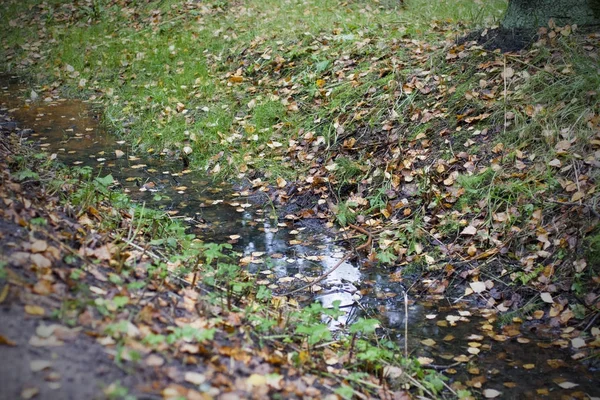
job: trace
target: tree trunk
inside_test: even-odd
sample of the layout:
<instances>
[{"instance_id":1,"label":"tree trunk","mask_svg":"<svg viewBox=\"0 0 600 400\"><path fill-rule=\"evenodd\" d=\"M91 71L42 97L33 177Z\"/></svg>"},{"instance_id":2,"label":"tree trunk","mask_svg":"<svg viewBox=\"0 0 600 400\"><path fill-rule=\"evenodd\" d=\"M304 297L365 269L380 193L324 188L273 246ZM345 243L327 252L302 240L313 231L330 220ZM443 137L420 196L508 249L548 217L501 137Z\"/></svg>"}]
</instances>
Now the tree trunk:
<instances>
[{"instance_id":1,"label":"tree trunk","mask_svg":"<svg viewBox=\"0 0 600 400\"><path fill-rule=\"evenodd\" d=\"M512 29L516 28L535 29L541 26L547 26L549 20L552 18L555 22L557 26L561 26L575 24L579 26L600 24L600 0L509 0L508 8L502 23L502 28Z\"/></svg>"}]
</instances>

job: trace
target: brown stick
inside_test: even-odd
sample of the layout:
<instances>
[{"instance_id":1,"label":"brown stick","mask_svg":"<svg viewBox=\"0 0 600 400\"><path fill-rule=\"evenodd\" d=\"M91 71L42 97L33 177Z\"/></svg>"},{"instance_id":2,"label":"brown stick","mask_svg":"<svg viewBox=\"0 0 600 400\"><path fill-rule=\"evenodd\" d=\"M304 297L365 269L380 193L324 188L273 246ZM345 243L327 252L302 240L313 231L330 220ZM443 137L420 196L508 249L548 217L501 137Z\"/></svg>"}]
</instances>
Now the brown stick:
<instances>
[{"instance_id":1,"label":"brown stick","mask_svg":"<svg viewBox=\"0 0 600 400\"><path fill-rule=\"evenodd\" d=\"M286 293L283 293L282 296L288 296L308 288L324 279L333 272L341 265L348 260L352 258L353 254L352 252L348 252L335 266L333 266L330 270L316 278L310 282L306 284L301 287ZM372 241L372 237L370 233L364 229L352 224L347 225L354 230L367 235L368 237L367 241L363 244L357 247L355 250L357 252L367 248L371 246Z\"/></svg>"}]
</instances>

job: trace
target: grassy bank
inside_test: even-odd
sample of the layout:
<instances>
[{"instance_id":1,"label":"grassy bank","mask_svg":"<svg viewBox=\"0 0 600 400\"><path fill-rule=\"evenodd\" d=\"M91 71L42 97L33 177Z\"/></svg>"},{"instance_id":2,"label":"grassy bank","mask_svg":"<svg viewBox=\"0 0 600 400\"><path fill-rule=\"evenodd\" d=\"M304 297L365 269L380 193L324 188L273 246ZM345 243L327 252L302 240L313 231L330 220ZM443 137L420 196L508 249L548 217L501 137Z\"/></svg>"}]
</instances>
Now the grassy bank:
<instances>
[{"instance_id":1,"label":"grassy bank","mask_svg":"<svg viewBox=\"0 0 600 400\"><path fill-rule=\"evenodd\" d=\"M444 377L432 370L423 370L415 359L402 357L403 350L392 340L377 334L378 320L360 318L345 330L331 331L327 322L345 313L335 303L331 309L316 303L301 309L295 300L275 296L267 287L256 284L261 274L250 274L238 264L238 257L228 244L206 243L186 233L183 225L165 213L154 211L133 203L115 187L111 176L98 176L89 168L63 168L15 134L2 133L0 208L0 303L7 322L0 333L0 341L5 359L20 376L2 389L15 397L64 395L61 388L61 374L74 381L62 383L70 395L125 399L159 395L166 399L213 398L224 395L240 398L321 398L335 393L341 398L376 396L409 396L409 391L435 397L458 393L444 385ZM51 392L33 373L49 369L54 375L50 382L60 382ZM92 361L102 365L107 357L115 365L93 373ZM78 361L77 349L83 348L95 358ZM33 349L37 361L26 364L29 349ZM83 378L79 370L89 371L84 387L77 386ZM51 357L45 349L60 347ZM26 381L26 388L19 387L19 381ZM461 397L471 393L461 389Z\"/></svg>"},{"instance_id":2,"label":"grassy bank","mask_svg":"<svg viewBox=\"0 0 600 400\"><path fill-rule=\"evenodd\" d=\"M271 198L286 205L304 199L296 214L306 217L321 216L366 227L375 240L367 258L369 264L404 266L430 278L430 293L442 294L458 281L466 284L465 295L484 299L490 307L564 325L574 318L593 321L598 313L598 195L597 191L600 111L597 34L573 32L573 27L553 27L542 31L537 43L526 51L503 54L476 41L483 33L456 41L473 28L493 26L501 16L505 2L441 2L407 1L403 8L393 1L341 1L153 2L143 4L101 0L78 3L6 2L1 24L11 27L3 36L2 51L7 71L30 74L38 98L72 96L95 100L104 111L105 124L139 151L180 158L212 174L251 181L256 186L272 183Z\"/></svg>"}]
</instances>

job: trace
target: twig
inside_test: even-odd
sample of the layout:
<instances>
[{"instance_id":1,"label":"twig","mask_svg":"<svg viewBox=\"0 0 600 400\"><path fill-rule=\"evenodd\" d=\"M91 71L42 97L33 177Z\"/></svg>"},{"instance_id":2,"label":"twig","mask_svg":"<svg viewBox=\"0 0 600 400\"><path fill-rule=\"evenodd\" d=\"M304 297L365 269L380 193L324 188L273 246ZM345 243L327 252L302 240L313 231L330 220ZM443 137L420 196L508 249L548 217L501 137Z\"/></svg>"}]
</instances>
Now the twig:
<instances>
[{"instance_id":1,"label":"twig","mask_svg":"<svg viewBox=\"0 0 600 400\"><path fill-rule=\"evenodd\" d=\"M405 358L408 358L408 298L406 290L404 293L405 317L405 322L404 326L405 330L404 338Z\"/></svg>"},{"instance_id":2,"label":"twig","mask_svg":"<svg viewBox=\"0 0 600 400\"><path fill-rule=\"evenodd\" d=\"M452 368L461 364L461 362L457 362L447 365L439 365L431 364L425 365L422 367L438 370L444 370Z\"/></svg>"}]
</instances>

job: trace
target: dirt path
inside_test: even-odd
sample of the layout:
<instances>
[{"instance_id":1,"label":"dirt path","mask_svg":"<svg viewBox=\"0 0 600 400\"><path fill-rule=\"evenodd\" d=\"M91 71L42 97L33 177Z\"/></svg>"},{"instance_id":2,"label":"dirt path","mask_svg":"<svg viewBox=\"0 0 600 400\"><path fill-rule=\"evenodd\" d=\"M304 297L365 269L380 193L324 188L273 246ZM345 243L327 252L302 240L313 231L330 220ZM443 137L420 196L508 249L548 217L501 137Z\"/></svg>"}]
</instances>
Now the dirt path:
<instances>
[{"instance_id":1,"label":"dirt path","mask_svg":"<svg viewBox=\"0 0 600 400\"><path fill-rule=\"evenodd\" d=\"M133 376L119 368L103 346L99 344L81 328L71 329L54 317L63 306L63 294L56 293L46 296L35 293L43 291L42 285L37 285L36 275L44 266L40 265L49 258L34 260L30 256L43 253L31 248L32 241L36 236L22 218L24 214L34 217L47 217L46 211L40 204L40 198L34 187L16 183L10 175L10 162L15 161L14 154L17 136L11 135L19 128L5 113L0 113L0 168L2 172L2 187L0 191L0 264L1 268L0 285L0 384L2 388L1 399L35 398L50 399L95 399L106 398L111 389L110 385L117 382L126 387L134 388L140 381L143 374ZM44 231L46 235L54 235L53 231L37 226L37 238ZM60 256L52 263L61 263Z\"/></svg>"}]
</instances>

